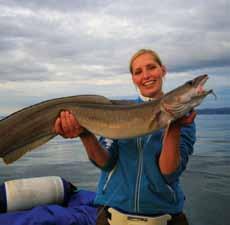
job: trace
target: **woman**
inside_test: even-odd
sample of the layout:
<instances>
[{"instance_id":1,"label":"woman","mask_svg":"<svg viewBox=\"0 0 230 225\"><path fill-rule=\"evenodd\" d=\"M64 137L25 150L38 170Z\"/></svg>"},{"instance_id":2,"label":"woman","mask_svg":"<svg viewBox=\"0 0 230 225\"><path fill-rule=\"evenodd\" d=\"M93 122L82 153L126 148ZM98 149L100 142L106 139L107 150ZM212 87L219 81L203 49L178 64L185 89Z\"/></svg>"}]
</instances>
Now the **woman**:
<instances>
[{"instance_id":1,"label":"woman","mask_svg":"<svg viewBox=\"0 0 230 225\"><path fill-rule=\"evenodd\" d=\"M153 217L166 214L170 214L172 217L168 224L172 225L187 224L187 219L183 213L184 195L179 185L179 177L186 167L188 161L188 157L193 151L193 145L195 141L195 126L193 121L195 117L196 113L192 112L189 116L181 118L170 125L167 134L164 134L163 130L157 131L151 134L135 138L120 140L110 140L103 137L98 141L95 135L85 130L78 122L71 113L67 111L63 111L55 123L55 131L64 137L69 138L80 137L90 160L102 170L95 201L96 205L105 206L99 215L97 224L107 224L105 211L106 207L112 207L123 213ZM162 88L164 78L166 74L166 68L162 63L158 55L154 51L147 49L141 49L131 58L130 65L130 70L132 77L132 81L137 88L140 96L136 101L139 102L160 98L164 94Z\"/></svg>"}]
</instances>

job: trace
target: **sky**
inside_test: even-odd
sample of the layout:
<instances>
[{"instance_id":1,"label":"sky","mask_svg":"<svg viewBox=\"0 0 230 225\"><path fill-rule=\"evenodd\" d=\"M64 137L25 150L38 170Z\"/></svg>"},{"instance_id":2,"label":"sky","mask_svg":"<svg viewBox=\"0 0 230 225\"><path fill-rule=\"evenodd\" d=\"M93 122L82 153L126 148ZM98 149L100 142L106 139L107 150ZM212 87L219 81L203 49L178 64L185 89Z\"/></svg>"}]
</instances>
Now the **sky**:
<instances>
[{"instance_id":1,"label":"sky","mask_svg":"<svg viewBox=\"0 0 230 225\"><path fill-rule=\"evenodd\" d=\"M164 84L165 93L199 74L208 74L210 78L206 87L213 89L217 95L217 101L211 95L202 103L202 107L212 108L230 106L230 21L229 17L230 7L230 0L175 0L163 0L159 1L149 0L142 1L134 0L47 0L0 0L0 115L7 115L27 106L52 98L83 94L99 94L111 98L122 98L136 95L136 90L131 81L131 77L128 69L131 56L138 50L142 48L149 48L158 52L168 71Z\"/></svg>"}]
</instances>

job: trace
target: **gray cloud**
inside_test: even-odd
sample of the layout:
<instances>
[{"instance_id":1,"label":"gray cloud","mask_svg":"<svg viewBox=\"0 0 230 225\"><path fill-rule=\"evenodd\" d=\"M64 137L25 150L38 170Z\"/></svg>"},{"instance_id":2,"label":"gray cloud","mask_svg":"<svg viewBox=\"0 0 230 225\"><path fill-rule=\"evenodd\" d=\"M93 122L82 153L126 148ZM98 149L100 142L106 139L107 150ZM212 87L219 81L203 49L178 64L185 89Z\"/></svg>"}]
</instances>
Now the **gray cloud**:
<instances>
[{"instance_id":1,"label":"gray cloud","mask_svg":"<svg viewBox=\"0 0 230 225\"><path fill-rule=\"evenodd\" d=\"M12 64L8 64L8 67L6 67L6 64L4 67L0 68L0 74L4 74L5 75L0 77L0 81L14 81L33 80L48 80L46 76L47 70L43 65L40 65L35 62L28 62L28 64L26 64L23 62L21 62L25 64L19 64L19 62ZM0 65L1 67L1 63Z\"/></svg>"},{"instance_id":2,"label":"gray cloud","mask_svg":"<svg viewBox=\"0 0 230 225\"><path fill-rule=\"evenodd\" d=\"M155 6L152 1L148 1L143 5L133 4L133 1L120 2L102 1L95 3L91 1L70 1L68 4L63 1L48 1L44 3L36 1L20 1L21 5L17 5L19 1L11 1L11 7L14 6L15 11L13 16L7 15L1 26L1 34L5 35L14 39L16 47L17 42L24 42L25 50L34 55L37 59L41 58L51 60L58 58L69 59L78 63L97 64L105 64L120 63L119 60L127 60L126 55L122 55L124 47L134 49L134 46L152 46L162 52L163 58L166 54L167 64L175 71L186 70L187 66L189 70L197 66L207 65L210 60L210 66L213 61L213 57L222 59L229 51L228 41L229 39L229 31L227 30L229 23L222 11L226 12L228 4L218 3L210 0L209 5L198 2L195 3L179 1L178 5L174 5L169 1L163 1L163 4ZM180 56L184 59L175 64L173 59ZM116 50L122 54L116 59ZM71 10L66 13L67 9ZM170 12L167 8L171 8Z\"/></svg>"},{"instance_id":3,"label":"gray cloud","mask_svg":"<svg viewBox=\"0 0 230 225\"><path fill-rule=\"evenodd\" d=\"M82 0L72 1L68 1L68 4L66 1L52 0L43 1L33 0L10 0L6 1L2 1L6 4L10 6L14 6L23 5L23 7L29 8L35 10L40 9L44 9L64 11L68 10L69 11L86 10L94 10L101 9L101 7L104 7L114 1L109 0L99 0L95 1L91 0Z\"/></svg>"},{"instance_id":4,"label":"gray cloud","mask_svg":"<svg viewBox=\"0 0 230 225\"><path fill-rule=\"evenodd\" d=\"M211 73L211 75L221 77L223 81L228 74L230 66L229 60L230 56L230 24L228 16L230 9L229 1L225 0L217 1L212 0L204 1L195 0L191 1L178 1L164 0L159 3L149 0L143 2L135 0L122 1L102 0L95 1L91 0L65 1L49 0L45 1L31 0L0 0L0 84L13 82L12 89L10 85L1 91L2 96L8 91L18 96L17 88L21 90L21 82L32 82L34 90L41 90L41 82L54 82L57 87L50 88L44 95L54 96L65 90L74 93L74 85L70 85L71 81L78 86L78 90L84 92L87 85L87 81L96 83L98 93L113 94L113 82L115 87L122 84L124 88L117 94L122 95L131 94L128 70L128 63L131 56L135 51L141 48L152 48L159 52L170 73L176 74L176 79L185 73L187 77L197 73ZM34 95L23 91L24 95ZM124 90L130 90L129 94Z\"/></svg>"}]
</instances>

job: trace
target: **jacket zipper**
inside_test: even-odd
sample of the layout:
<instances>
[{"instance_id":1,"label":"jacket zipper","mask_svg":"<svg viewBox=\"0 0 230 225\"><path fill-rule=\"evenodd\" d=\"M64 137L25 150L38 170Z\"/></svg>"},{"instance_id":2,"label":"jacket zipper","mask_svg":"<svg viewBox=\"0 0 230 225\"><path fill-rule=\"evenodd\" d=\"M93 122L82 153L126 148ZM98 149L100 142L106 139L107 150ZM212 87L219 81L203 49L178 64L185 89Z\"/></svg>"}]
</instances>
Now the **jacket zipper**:
<instances>
[{"instance_id":1,"label":"jacket zipper","mask_svg":"<svg viewBox=\"0 0 230 225\"><path fill-rule=\"evenodd\" d=\"M109 173L106 179L105 183L103 187L102 191L104 194L106 190L110 180L112 176L115 171L116 167L116 164L114 167Z\"/></svg>"},{"instance_id":2,"label":"jacket zipper","mask_svg":"<svg viewBox=\"0 0 230 225\"><path fill-rule=\"evenodd\" d=\"M173 201L176 202L176 196L175 192L170 185L167 185L168 188L173 197Z\"/></svg>"},{"instance_id":3,"label":"jacket zipper","mask_svg":"<svg viewBox=\"0 0 230 225\"><path fill-rule=\"evenodd\" d=\"M134 204L134 210L137 214L138 213L140 209L139 202L140 196L141 180L143 168L143 151L142 147L141 138L139 138L141 137L137 138L137 148L139 152L138 165L137 176L135 189Z\"/></svg>"}]
</instances>

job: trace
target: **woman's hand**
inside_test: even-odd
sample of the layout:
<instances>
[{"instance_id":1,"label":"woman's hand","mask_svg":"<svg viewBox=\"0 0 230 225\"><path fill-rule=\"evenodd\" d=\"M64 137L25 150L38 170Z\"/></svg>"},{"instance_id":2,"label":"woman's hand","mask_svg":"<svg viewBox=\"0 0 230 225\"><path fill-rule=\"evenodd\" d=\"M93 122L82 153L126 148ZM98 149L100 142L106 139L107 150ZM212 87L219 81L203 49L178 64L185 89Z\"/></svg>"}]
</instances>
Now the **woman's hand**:
<instances>
[{"instance_id":1,"label":"woman's hand","mask_svg":"<svg viewBox=\"0 0 230 225\"><path fill-rule=\"evenodd\" d=\"M62 111L59 116L56 120L53 128L55 133L59 134L60 135L65 138L69 138L80 137L88 155L89 159L93 160L97 165L102 167L105 166L108 161L110 156L107 150L104 150L99 143L95 135L89 132L88 130L81 126L75 117L71 112L67 111Z\"/></svg>"},{"instance_id":2,"label":"woman's hand","mask_svg":"<svg viewBox=\"0 0 230 225\"><path fill-rule=\"evenodd\" d=\"M77 137L81 134L86 131L86 129L80 125L76 118L75 117L71 112L67 111L62 111L59 116L56 120L54 126L54 132L64 137L65 138L72 138Z\"/></svg>"},{"instance_id":3,"label":"woman's hand","mask_svg":"<svg viewBox=\"0 0 230 225\"><path fill-rule=\"evenodd\" d=\"M196 112L192 111L189 115L184 116L171 123L164 136L162 150L159 159L159 167L162 174L166 175L171 174L176 171L176 170L179 166L181 158L180 157L180 131L181 127L187 125L191 124L194 120L196 116Z\"/></svg>"},{"instance_id":4,"label":"woman's hand","mask_svg":"<svg viewBox=\"0 0 230 225\"><path fill-rule=\"evenodd\" d=\"M193 109L189 114L190 115L186 115L182 117L175 121L176 124L182 126L191 124L194 120L197 114Z\"/></svg>"}]
</instances>

